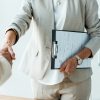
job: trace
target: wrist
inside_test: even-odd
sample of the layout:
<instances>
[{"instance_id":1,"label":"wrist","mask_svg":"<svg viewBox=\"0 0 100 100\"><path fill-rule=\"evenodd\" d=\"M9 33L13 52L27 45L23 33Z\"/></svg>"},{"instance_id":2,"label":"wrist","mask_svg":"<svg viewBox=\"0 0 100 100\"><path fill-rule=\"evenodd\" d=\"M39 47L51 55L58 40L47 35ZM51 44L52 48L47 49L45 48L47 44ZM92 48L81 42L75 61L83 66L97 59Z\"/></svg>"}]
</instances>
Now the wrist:
<instances>
[{"instance_id":1,"label":"wrist","mask_svg":"<svg viewBox=\"0 0 100 100\"><path fill-rule=\"evenodd\" d=\"M84 59L82 59L77 55L73 56L76 58L77 62L78 65L82 64L83 60Z\"/></svg>"},{"instance_id":2,"label":"wrist","mask_svg":"<svg viewBox=\"0 0 100 100\"><path fill-rule=\"evenodd\" d=\"M78 59L74 56L73 58L74 60L77 64L78 66Z\"/></svg>"},{"instance_id":3,"label":"wrist","mask_svg":"<svg viewBox=\"0 0 100 100\"><path fill-rule=\"evenodd\" d=\"M82 50L77 54L75 55L77 55L82 59L84 59L89 58L92 53L90 49L89 48L85 48Z\"/></svg>"},{"instance_id":4,"label":"wrist","mask_svg":"<svg viewBox=\"0 0 100 100\"><path fill-rule=\"evenodd\" d=\"M16 40L16 32L12 29L10 29L6 31L5 40L4 39L4 44L6 44L10 46L14 45Z\"/></svg>"},{"instance_id":5,"label":"wrist","mask_svg":"<svg viewBox=\"0 0 100 100\"><path fill-rule=\"evenodd\" d=\"M15 29L11 28L7 30L6 33L11 32L12 32L16 35L17 35L17 31Z\"/></svg>"}]
</instances>

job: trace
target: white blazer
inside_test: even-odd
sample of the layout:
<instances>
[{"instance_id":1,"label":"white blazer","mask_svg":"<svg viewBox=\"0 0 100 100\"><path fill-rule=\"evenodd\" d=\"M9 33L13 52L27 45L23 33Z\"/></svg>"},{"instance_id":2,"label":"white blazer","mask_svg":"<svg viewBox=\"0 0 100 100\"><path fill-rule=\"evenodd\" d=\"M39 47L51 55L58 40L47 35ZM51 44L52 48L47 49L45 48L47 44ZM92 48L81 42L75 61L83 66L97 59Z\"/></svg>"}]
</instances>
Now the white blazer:
<instances>
[{"instance_id":1,"label":"white blazer","mask_svg":"<svg viewBox=\"0 0 100 100\"><path fill-rule=\"evenodd\" d=\"M32 37L30 38L30 42L28 42L28 45L24 53L23 59L21 65L21 67L22 71L23 71L31 77L34 78L38 79L42 79L48 67L50 67L50 63L51 45L51 37L52 29L54 29L54 20L53 13L52 0L24 0L20 13L16 16L14 20L11 24L7 29L7 30L11 28L15 29L18 33L17 35L18 37L22 36L29 27L32 18L35 25L33 28L33 30L37 30L37 32L32 32ZM85 27L87 30L89 35L90 34L91 36L91 40L84 46L91 49L93 56L97 52L100 46L100 22L98 16L98 5L96 0L67 0L67 5L66 19L64 25L63 30L75 31L79 31L83 32ZM88 78L92 75L92 70L90 69L77 69L76 71L69 76L68 76L72 81L76 82L84 80Z\"/></svg>"}]
</instances>

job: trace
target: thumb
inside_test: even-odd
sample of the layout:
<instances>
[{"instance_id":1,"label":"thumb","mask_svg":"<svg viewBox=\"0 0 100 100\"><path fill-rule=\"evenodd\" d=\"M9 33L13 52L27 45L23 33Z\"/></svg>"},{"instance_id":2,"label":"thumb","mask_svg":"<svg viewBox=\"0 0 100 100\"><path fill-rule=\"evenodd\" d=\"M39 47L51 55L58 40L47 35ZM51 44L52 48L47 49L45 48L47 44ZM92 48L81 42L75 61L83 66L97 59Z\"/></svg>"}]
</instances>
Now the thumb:
<instances>
[{"instance_id":1,"label":"thumb","mask_svg":"<svg viewBox=\"0 0 100 100\"><path fill-rule=\"evenodd\" d=\"M15 59L15 54L12 48L13 47L8 47L8 51L11 55L12 59Z\"/></svg>"}]
</instances>

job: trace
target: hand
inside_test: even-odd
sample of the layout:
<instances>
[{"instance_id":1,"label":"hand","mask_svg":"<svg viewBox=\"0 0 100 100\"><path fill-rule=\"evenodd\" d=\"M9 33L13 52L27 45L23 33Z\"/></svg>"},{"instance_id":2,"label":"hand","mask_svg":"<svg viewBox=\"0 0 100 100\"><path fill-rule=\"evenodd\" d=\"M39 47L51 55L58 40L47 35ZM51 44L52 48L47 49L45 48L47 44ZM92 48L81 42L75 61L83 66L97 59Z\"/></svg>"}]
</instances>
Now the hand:
<instances>
[{"instance_id":1,"label":"hand","mask_svg":"<svg viewBox=\"0 0 100 100\"><path fill-rule=\"evenodd\" d=\"M0 56L4 56L10 63L11 64L12 64L12 60L15 60L15 53L13 51L12 46L11 46L6 43L1 47L0 52Z\"/></svg>"},{"instance_id":2,"label":"hand","mask_svg":"<svg viewBox=\"0 0 100 100\"><path fill-rule=\"evenodd\" d=\"M70 74L74 72L78 64L77 59L74 57L71 58L64 62L60 68L60 72L64 72L65 73Z\"/></svg>"}]
</instances>

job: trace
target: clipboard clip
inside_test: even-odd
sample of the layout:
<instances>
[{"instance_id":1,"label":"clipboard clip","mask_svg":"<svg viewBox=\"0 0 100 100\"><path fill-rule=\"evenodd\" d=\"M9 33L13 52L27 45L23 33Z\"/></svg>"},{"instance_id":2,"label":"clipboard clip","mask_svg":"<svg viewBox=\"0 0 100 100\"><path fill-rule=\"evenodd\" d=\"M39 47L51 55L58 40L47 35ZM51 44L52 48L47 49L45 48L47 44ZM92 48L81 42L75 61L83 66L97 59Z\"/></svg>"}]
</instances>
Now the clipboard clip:
<instances>
[{"instance_id":1,"label":"clipboard clip","mask_svg":"<svg viewBox=\"0 0 100 100\"><path fill-rule=\"evenodd\" d=\"M55 58L53 59L57 58L58 48L58 42L57 41L53 41L52 54L52 58Z\"/></svg>"}]
</instances>

